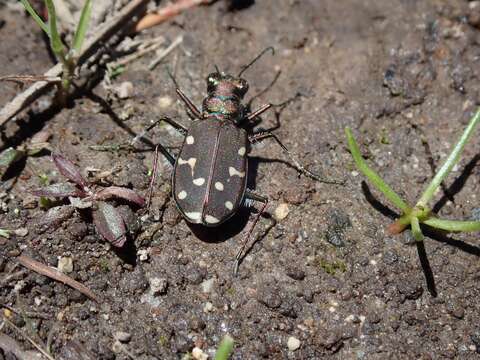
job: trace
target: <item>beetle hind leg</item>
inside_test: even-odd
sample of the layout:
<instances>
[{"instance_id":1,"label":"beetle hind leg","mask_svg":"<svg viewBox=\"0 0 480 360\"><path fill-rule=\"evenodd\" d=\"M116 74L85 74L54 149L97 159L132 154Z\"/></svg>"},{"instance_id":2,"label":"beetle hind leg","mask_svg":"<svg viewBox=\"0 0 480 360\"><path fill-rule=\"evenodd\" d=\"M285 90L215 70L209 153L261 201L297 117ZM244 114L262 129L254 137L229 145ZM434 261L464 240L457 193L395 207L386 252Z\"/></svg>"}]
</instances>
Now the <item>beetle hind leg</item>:
<instances>
[{"instance_id":1,"label":"beetle hind leg","mask_svg":"<svg viewBox=\"0 0 480 360\"><path fill-rule=\"evenodd\" d=\"M325 178L310 171L303 166L296 158L293 154L280 140L276 135L268 131L263 131L249 136L249 140L251 144L268 138L272 138L282 149L283 151L293 163L298 171L303 174L315 180L324 183L331 184L344 185L346 180L338 180Z\"/></svg>"},{"instance_id":2,"label":"beetle hind leg","mask_svg":"<svg viewBox=\"0 0 480 360\"><path fill-rule=\"evenodd\" d=\"M244 250L245 250L252 237L253 231L259 219L265 211L268 204L268 198L257 194L250 190L246 190L244 201L243 205L247 207L253 207L254 202L259 202L263 204L261 208L258 212L255 217L250 223L249 227L243 238L241 246L236 255L233 270L233 275L236 276L237 275L239 266L245 256L251 248L251 246L244 254Z\"/></svg>"}]
</instances>

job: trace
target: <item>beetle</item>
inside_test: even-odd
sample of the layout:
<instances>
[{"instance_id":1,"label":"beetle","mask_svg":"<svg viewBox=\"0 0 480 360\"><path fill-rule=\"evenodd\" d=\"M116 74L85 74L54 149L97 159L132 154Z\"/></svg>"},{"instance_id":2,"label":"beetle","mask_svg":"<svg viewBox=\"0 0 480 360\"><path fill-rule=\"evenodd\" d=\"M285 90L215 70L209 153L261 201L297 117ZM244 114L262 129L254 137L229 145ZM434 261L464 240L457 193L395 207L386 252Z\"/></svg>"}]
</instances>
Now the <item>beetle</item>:
<instances>
[{"instance_id":1,"label":"beetle","mask_svg":"<svg viewBox=\"0 0 480 360\"><path fill-rule=\"evenodd\" d=\"M338 183L337 181L323 179L308 170L297 161L276 135L268 131L249 133L243 127L274 105L266 104L250 114L242 101L249 88L248 82L240 76L268 50L275 52L270 46L264 50L248 64L244 66L237 76L220 72L218 68L207 77L207 95L204 99L201 112L177 85L175 79L171 76L176 86L176 92L195 119L189 129L169 118L163 117L146 129L144 133L164 120L185 137L179 154L175 157L161 144L156 144L153 171L148 199L148 205L151 199L156 175L159 152L163 154L173 167L172 180L172 190L175 203L180 213L189 223L212 227L218 226L234 216L241 206L251 206L253 202L259 202L263 205L254 218L245 234L242 244L235 258L234 274L237 273L242 254L260 217L268 205L268 198L260 195L247 188L248 162L248 153L251 144L269 138L273 139L284 151L300 172L316 180L329 183Z\"/></svg>"}]
</instances>

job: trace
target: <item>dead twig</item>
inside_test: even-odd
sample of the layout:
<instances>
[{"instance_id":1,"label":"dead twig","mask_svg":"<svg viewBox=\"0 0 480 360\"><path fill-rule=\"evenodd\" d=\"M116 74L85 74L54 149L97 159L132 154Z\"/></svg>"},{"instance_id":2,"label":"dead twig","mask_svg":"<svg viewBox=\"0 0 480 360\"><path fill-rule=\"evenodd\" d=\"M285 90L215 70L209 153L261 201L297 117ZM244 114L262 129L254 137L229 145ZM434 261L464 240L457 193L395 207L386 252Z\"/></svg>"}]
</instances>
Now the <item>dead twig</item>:
<instances>
[{"instance_id":1,"label":"dead twig","mask_svg":"<svg viewBox=\"0 0 480 360\"><path fill-rule=\"evenodd\" d=\"M32 82L42 81L56 83L61 82L61 78L59 77L48 77L44 75L38 75L40 76L32 75L9 75L11 76L6 76L0 77L0 81L7 81L14 82L20 84L22 84Z\"/></svg>"},{"instance_id":2,"label":"dead twig","mask_svg":"<svg viewBox=\"0 0 480 360\"><path fill-rule=\"evenodd\" d=\"M117 66L123 66L143 56L144 55L157 49L165 42L165 38L161 36L158 40L158 41L138 50L134 53L128 56L126 56L119 60L114 63L110 66L116 67Z\"/></svg>"},{"instance_id":3,"label":"dead twig","mask_svg":"<svg viewBox=\"0 0 480 360\"><path fill-rule=\"evenodd\" d=\"M77 290L91 299L99 303L99 301L96 295L86 286L53 268L37 261L25 255L20 255L15 260L25 267L33 271L63 283Z\"/></svg>"},{"instance_id":4,"label":"dead twig","mask_svg":"<svg viewBox=\"0 0 480 360\"><path fill-rule=\"evenodd\" d=\"M17 358L25 360L33 360L34 358L29 353L22 350L16 341L4 334L0 334L0 347L2 347L1 345L7 346L11 347L7 350L12 352ZM50 360L55 360L50 354L43 349L36 343L18 327L16 325L3 315L3 319L9 326L15 330L20 334L27 340L45 357Z\"/></svg>"},{"instance_id":5,"label":"dead twig","mask_svg":"<svg viewBox=\"0 0 480 360\"><path fill-rule=\"evenodd\" d=\"M164 21L177 15L186 10L195 6L202 5L207 5L212 3L216 0L180 0L167 6L162 8L155 12L149 13L138 22L135 27L135 31L138 32L154 26L159 24Z\"/></svg>"},{"instance_id":6,"label":"dead twig","mask_svg":"<svg viewBox=\"0 0 480 360\"><path fill-rule=\"evenodd\" d=\"M180 35L163 51L159 54L157 58L152 61L148 66L149 70L153 70L163 59L179 45L183 42L183 36Z\"/></svg>"},{"instance_id":7,"label":"dead twig","mask_svg":"<svg viewBox=\"0 0 480 360\"><path fill-rule=\"evenodd\" d=\"M119 31L125 31L125 24L131 21L134 16L144 11L149 0L134 0L128 4L113 18L105 23L95 34L92 38L87 40L84 49L79 55L78 67L85 63L87 59L103 47L106 42L115 34ZM19 94L11 101L0 110L0 128L2 126L37 99L51 89L52 82L40 81L32 85L23 92ZM46 78L59 77L62 73L62 64L59 63L43 74Z\"/></svg>"}]
</instances>

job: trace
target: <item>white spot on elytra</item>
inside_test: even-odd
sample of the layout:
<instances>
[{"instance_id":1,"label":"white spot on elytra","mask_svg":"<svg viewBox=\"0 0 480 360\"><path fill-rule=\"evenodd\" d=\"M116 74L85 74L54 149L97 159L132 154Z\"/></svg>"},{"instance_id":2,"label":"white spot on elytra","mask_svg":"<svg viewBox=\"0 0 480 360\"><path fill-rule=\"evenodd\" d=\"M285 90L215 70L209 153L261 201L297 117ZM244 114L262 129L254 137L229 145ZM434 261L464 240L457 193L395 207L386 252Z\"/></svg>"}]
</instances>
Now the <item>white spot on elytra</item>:
<instances>
[{"instance_id":1,"label":"white spot on elytra","mask_svg":"<svg viewBox=\"0 0 480 360\"><path fill-rule=\"evenodd\" d=\"M186 142L189 146L190 145L194 143L194 137L190 135L186 137Z\"/></svg>"},{"instance_id":2,"label":"white spot on elytra","mask_svg":"<svg viewBox=\"0 0 480 360\"><path fill-rule=\"evenodd\" d=\"M224 189L224 185L220 182L215 182L215 188L219 191L223 191Z\"/></svg>"},{"instance_id":3,"label":"white spot on elytra","mask_svg":"<svg viewBox=\"0 0 480 360\"><path fill-rule=\"evenodd\" d=\"M233 167L229 167L229 175L232 176L236 176L234 175L241 177L242 179L245 175L245 172L241 172L237 170Z\"/></svg>"},{"instance_id":4,"label":"white spot on elytra","mask_svg":"<svg viewBox=\"0 0 480 360\"><path fill-rule=\"evenodd\" d=\"M225 206L228 210L232 210L233 208L233 203L229 201L227 201L225 202Z\"/></svg>"},{"instance_id":5,"label":"white spot on elytra","mask_svg":"<svg viewBox=\"0 0 480 360\"><path fill-rule=\"evenodd\" d=\"M186 211L185 216L188 218L192 220L200 220L201 218L201 213L199 212L187 212Z\"/></svg>"},{"instance_id":6,"label":"white spot on elytra","mask_svg":"<svg viewBox=\"0 0 480 360\"><path fill-rule=\"evenodd\" d=\"M245 155L246 151L246 148L245 147L241 147L238 151L238 154L241 156Z\"/></svg>"},{"instance_id":7,"label":"white spot on elytra","mask_svg":"<svg viewBox=\"0 0 480 360\"><path fill-rule=\"evenodd\" d=\"M187 196L187 192L183 190L179 192L177 196L178 198L178 199L182 200L186 198Z\"/></svg>"},{"instance_id":8,"label":"white spot on elytra","mask_svg":"<svg viewBox=\"0 0 480 360\"><path fill-rule=\"evenodd\" d=\"M203 178L197 178L193 180L193 184L198 185L196 186L201 186L205 183L205 179Z\"/></svg>"},{"instance_id":9,"label":"white spot on elytra","mask_svg":"<svg viewBox=\"0 0 480 360\"><path fill-rule=\"evenodd\" d=\"M205 221L208 223L213 224L220 222L218 221L220 220L210 215L206 215L205 217Z\"/></svg>"},{"instance_id":10,"label":"white spot on elytra","mask_svg":"<svg viewBox=\"0 0 480 360\"><path fill-rule=\"evenodd\" d=\"M190 166L192 174L193 177L194 173L194 168L196 164L197 159L192 157L187 160L185 160L181 158L178 159L178 164L181 165L188 164Z\"/></svg>"}]
</instances>

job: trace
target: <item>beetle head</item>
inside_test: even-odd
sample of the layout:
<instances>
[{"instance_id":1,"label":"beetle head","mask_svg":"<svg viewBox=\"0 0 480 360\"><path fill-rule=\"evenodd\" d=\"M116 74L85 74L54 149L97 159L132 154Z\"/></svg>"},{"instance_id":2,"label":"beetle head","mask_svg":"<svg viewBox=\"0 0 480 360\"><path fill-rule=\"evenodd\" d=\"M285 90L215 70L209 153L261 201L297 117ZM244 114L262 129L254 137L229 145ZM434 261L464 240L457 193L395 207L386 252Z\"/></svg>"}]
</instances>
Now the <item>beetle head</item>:
<instances>
[{"instance_id":1,"label":"beetle head","mask_svg":"<svg viewBox=\"0 0 480 360\"><path fill-rule=\"evenodd\" d=\"M239 77L235 77L230 75L219 72L215 72L208 75L207 80L207 92L212 95L215 94L228 96L231 95L235 95L239 98L242 99L248 90L249 88L248 82L244 79Z\"/></svg>"}]
</instances>

